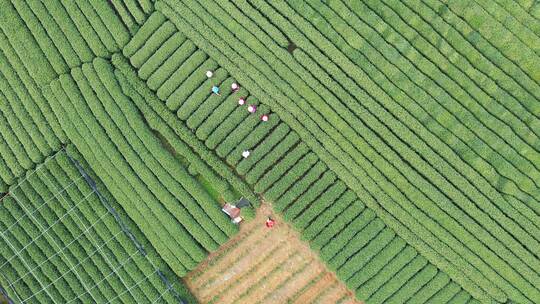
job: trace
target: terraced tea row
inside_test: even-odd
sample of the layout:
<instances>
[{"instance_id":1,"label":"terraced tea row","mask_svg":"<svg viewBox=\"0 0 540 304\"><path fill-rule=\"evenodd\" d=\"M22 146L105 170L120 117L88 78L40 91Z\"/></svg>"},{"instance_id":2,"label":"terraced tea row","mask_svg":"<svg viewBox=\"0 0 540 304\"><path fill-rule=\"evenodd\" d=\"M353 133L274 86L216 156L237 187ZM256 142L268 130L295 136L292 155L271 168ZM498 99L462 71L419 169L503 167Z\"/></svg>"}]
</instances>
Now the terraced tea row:
<instances>
[{"instance_id":1,"label":"terraced tea row","mask_svg":"<svg viewBox=\"0 0 540 304\"><path fill-rule=\"evenodd\" d=\"M505 99L506 104L493 110L485 108L489 97L475 85L462 83L448 66L449 75L433 69L432 58L422 58L422 48L417 54L409 47L410 56L415 56L413 66L402 48L412 36L390 35L394 25L377 17L384 12L372 11L371 2L354 6L336 0L329 4L310 2L306 4L277 2L237 5L223 1L214 10L204 3L171 0L157 3L156 8L164 13L191 39L234 75L251 92L273 108L326 163L344 181L390 226L438 267L449 274L479 299L493 298L504 301L506 297L526 302L534 301L540 295L535 283L538 279L538 241L535 237L538 226L536 168L538 137L529 126L537 124L536 96L531 102ZM487 44L476 53L482 63L494 61L494 70L484 70L491 77L505 77L505 85L518 86L515 94L530 94L538 91L534 72L523 65L524 57L503 49L495 62ZM291 38L298 47L292 54L287 53L281 40L267 33L268 22L277 26L273 29ZM520 111L530 120L526 124L511 111ZM239 23L241 15L254 16ZM437 109L442 109L441 115L434 114ZM493 112L503 120L494 119ZM522 79L518 85L514 78Z\"/></svg>"},{"instance_id":2,"label":"terraced tea row","mask_svg":"<svg viewBox=\"0 0 540 304\"><path fill-rule=\"evenodd\" d=\"M82 68L73 69L71 75L63 75L51 84L51 92L48 96L52 106L66 132L67 136L81 152L90 165L107 184L113 194L132 218L136 220L152 243L179 275L183 275L203 259L207 251L213 251L230 236L236 232L236 228L218 208L219 204L209 194L168 151L164 150L160 142L143 121L130 99L125 96L114 77L112 66L102 59L96 59L93 64L84 64ZM129 183L118 183L124 179ZM94 141L100 145L92 145ZM139 204L140 200L147 203Z\"/></svg>"},{"instance_id":3,"label":"terraced tea row","mask_svg":"<svg viewBox=\"0 0 540 304\"><path fill-rule=\"evenodd\" d=\"M141 301L151 303L178 303L177 295L188 300L189 293L176 283L168 286L160 279L160 275L174 283L175 276L147 242L133 222L129 221L124 213L112 213L115 205L101 183L94 189L69 158L64 149L49 158L35 170L27 173L3 200L0 214L2 230L1 238L7 246L1 246L0 269L2 273L0 283L18 303L69 303L78 302L111 303L132 303ZM127 222L132 237L136 237L141 247L137 247L117 220ZM73 147L69 147L70 153L76 152ZM102 200L108 201L106 206Z\"/></svg>"},{"instance_id":4,"label":"terraced tea row","mask_svg":"<svg viewBox=\"0 0 540 304\"><path fill-rule=\"evenodd\" d=\"M247 197L252 206L241 208L244 219L252 218L263 197L301 236L357 298L370 303L399 303L540 302L540 71L540 6L531 1L483 0L328 1L124 0L23 2L0 0L0 109L0 188L2 236L5 244L0 250L1 287L18 302L173 302L181 297L195 301L175 280L186 275L234 235L250 245L251 234L236 235L238 228L219 208ZM298 250L286 251L278 239L264 246L276 254L258 255L245 274L233 274L236 290L219 283L219 275L199 270L193 289L203 302L263 302L268 301L337 302L339 293L332 290L316 295L313 288L325 288L328 277L307 266L316 259L304 260ZM223 271L219 256L206 270ZM105 197L119 214L102 202ZM292 296L288 285L298 284ZM65 155L65 148L80 164Z\"/></svg>"},{"instance_id":5,"label":"terraced tea row","mask_svg":"<svg viewBox=\"0 0 540 304\"><path fill-rule=\"evenodd\" d=\"M319 250L323 259L351 289L356 291L359 298L368 299L374 303L385 301L400 289L396 296L403 301L414 295L422 286L427 285L437 276L438 271L391 231L369 210L363 213L365 206L328 168L276 114L270 113L268 122L261 121L259 114L249 114L245 107L238 104L240 98L247 100L247 104L259 104L245 92L228 93L226 89L222 96L213 95L208 88L214 84L227 88L234 79L228 80L222 69L214 65L205 67L203 59L198 65L186 64L201 51L193 48L186 51L182 46L191 41L175 41L175 33L157 43L144 43L155 39L153 35L159 35L159 28L166 26L167 21L159 15L159 25L153 24L157 17L151 16L148 22L128 45L138 52L127 52L133 65L146 66L155 56L175 52L167 60L177 57L184 58L185 62L175 63L179 67L174 73L192 76L184 80L171 82L177 84L169 90L185 92L187 99L170 99L166 96L162 96L163 103L152 101L160 114L166 111L176 112L177 120L183 121L192 132L221 158L236 169L237 173L257 192L273 203L274 208L279 212L300 231L305 231L305 239L312 241L315 236L319 236L312 244L313 249ZM136 82L134 73L119 57L115 63L132 82ZM216 121L222 122L215 133L208 133L203 127L207 122L217 127ZM145 56L148 61L142 62L132 59L145 50L154 50ZM150 79L159 73L159 67L148 73L142 73L151 88ZM405 247L409 248L396 264L389 260ZM214 68L217 76L207 79L203 72ZM198 81L198 90L186 89L191 81ZM241 157L241 150L251 150L250 156L246 158ZM171 108L169 101L185 102ZM259 106L257 112L268 114L266 108ZM184 105L193 100L194 107L190 109ZM386 283L396 274L401 279ZM450 285L457 294L460 289ZM154 85L158 97L160 88ZM367 265L371 257L376 261ZM176 43L176 52L170 44ZM175 78L170 75L165 82ZM179 56L180 51L189 53ZM443 279L445 274L438 273ZM409 282L407 278L415 276ZM189 123L196 120L200 123ZM436 282L442 279L437 277Z\"/></svg>"}]
</instances>

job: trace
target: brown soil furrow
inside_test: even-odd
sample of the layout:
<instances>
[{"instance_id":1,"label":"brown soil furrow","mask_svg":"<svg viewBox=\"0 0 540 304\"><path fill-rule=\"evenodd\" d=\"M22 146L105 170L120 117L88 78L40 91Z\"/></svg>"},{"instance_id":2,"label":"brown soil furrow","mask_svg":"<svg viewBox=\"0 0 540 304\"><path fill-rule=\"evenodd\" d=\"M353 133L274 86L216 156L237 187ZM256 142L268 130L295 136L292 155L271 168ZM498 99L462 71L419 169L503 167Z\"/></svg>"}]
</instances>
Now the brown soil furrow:
<instances>
[{"instance_id":1,"label":"brown soil furrow","mask_svg":"<svg viewBox=\"0 0 540 304\"><path fill-rule=\"evenodd\" d=\"M238 269L244 269L250 265L258 264L258 260L249 261L251 256L254 256L254 253L259 251L259 248L265 252L271 249L275 245L271 243L266 243L264 239L262 239L257 242L252 243L250 247L245 248L246 250L237 255L231 255L226 259L227 263L223 265L224 266L219 268L209 269L209 270L213 275L209 277L206 281L202 281L198 286L199 289L203 288L207 288L211 285L213 285L215 281L220 281L224 278L223 274L228 272L231 277ZM257 254L255 258L260 259L261 254ZM246 262L246 256L249 259Z\"/></svg>"},{"instance_id":2,"label":"brown soil furrow","mask_svg":"<svg viewBox=\"0 0 540 304\"><path fill-rule=\"evenodd\" d=\"M335 293L339 293L339 291L336 286L340 285L336 282L327 287L320 293L318 295L314 300L313 303L319 304L326 303L326 299L331 297L331 295Z\"/></svg>"},{"instance_id":3,"label":"brown soil furrow","mask_svg":"<svg viewBox=\"0 0 540 304\"><path fill-rule=\"evenodd\" d=\"M290 280L286 282L286 285L282 286L278 289L272 292L271 296L267 297L264 301L261 301L261 303L285 303L295 295L301 288L317 278L321 274L322 270L318 267L314 267L312 261L309 261L309 265L300 273L294 275Z\"/></svg>"},{"instance_id":4,"label":"brown soil furrow","mask_svg":"<svg viewBox=\"0 0 540 304\"><path fill-rule=\"evenodd\" d=\"M277 247L282 243L281 239L274 242L264 242L266 244L250 251L257 251L257 253L251 253L255 258L247 259L243 259L240 256L240 260L228 269L222 272L218 272L216 277L211 281L205 283L207 284L202 285L206 291L211 291L215 295L223 289L227 288L230 284L237 284L237 282L261 265L268 263L268 260L275 258L272 256L279 252Z\"/></svg>"},{"instance_id":5,"label":"brown soil furrow","mask_svg":"<svg viewBox=\"0 0 540 304\"><path fill-rule=\"evenodd\" d=\"M246 233L242 233L226 243L225 247L222 247L217 251L209 255L203 263L199 264L197 268L189 274L186 278L187 281L192 282L193 285L199 285L217 275L224 269L228 267L234 258L245 255L247 251L252 250L253 246L252 245L257 243L257 241L263 240L267 235L266 231L262 232L250 230Z\"/></svg>"},{"instance_id":6,"label":"brown soil furrow","mask_svg":"<svg viewBox=\"0 0 540 304\"><path fill-rule=\"evenodd\" d=\"M339 284L336 283L329 286L326 288L326 292L319 294L319 295L314 301L314 303L321 303L319 304L328 303L335 303L344 295L343 291L339 288Z\"/></svg>"},{"instance_id":7,"label":"brown soil furrow","mask_svg":"<svg viewBox=\"0 0 540 304\"><path fill-rule=\"evenodd\" d=\"M352 294L345 294L342 298L338 300L339 304L353 304L362 303L361 301L357 300L356 299Z\"/></svg>"},{"instance_id":8,"label":"brown soil furrow","mask_svg":"<svg viewBox=\"0 0 540 304\"><path fill-rule=\"evenodd\" d=\"M334 279L331 273L326 273L321 279L309 288L293 302L296 304L299 304L312 303L319 293L326 288L327 288L332 285Z\"/></svg>"},{"instance_id":9,"label":"brown soil furrow","mask_svg":"<svg viewBox=\"0 0 540 304\"><path fill-rule=\"evenodd\" d=\"M264 279L259 285L255 287L250 289L249 296L243 298L241 303L256 303L263 300L274 292L275 288L280 286L287 281L292 278L295 273L302 270L307 266L308 262L301 256L298 255L294 257L287 260L280 270L275 272L264 278Z\"/></svg>"},{"instance_id":10,"label":"brown soil furrow","mask_svg":"<svg viewBox=\"0 0 540 304\"><path fill-rule=\"evenodd\" d=\"M317 276L311 281L291 296L287 301L287 303L294 303L296 300L298 298L305 292L311 288L313 286L320 280L323 278L326 273L325 271Z\"/></svg>"},{"instance_id":11,"label":"brown soil furrow","mask_svg":"<svg viewBox=\"0 0 540 304\"><path fill-rule=\"evenodd\" d=\"M235 284L233 288L226 290L226 292L220 296L218 301L215 301L215 303L233 303L241 295L247 292L252 286L257 284L260 280L267 276L273 270L286 262L290 256L289 252L282 247L277 249L275 253L274 253L267 259L257 268L250 272L246 273L244 277Z\"/></svg>"}]
</instances>

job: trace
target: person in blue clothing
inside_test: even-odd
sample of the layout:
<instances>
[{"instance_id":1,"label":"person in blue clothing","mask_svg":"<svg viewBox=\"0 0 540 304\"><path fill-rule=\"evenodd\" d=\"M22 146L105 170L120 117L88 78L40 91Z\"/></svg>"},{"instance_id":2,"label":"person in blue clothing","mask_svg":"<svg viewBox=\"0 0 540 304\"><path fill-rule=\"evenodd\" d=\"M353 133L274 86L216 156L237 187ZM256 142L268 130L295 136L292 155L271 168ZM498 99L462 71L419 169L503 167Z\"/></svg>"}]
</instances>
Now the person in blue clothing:
<instances>
[{"instance_id":1,"label":"person in blue clothing","mask_svg":"<svg viewBox=\"0 0 540 304\"><path fill-rule=\"evenodd\" d=\"M213 91L211 92L217 95L220 95L220 90L218 86L214 85L211 90Z\"/></svg>"}]
</instances>

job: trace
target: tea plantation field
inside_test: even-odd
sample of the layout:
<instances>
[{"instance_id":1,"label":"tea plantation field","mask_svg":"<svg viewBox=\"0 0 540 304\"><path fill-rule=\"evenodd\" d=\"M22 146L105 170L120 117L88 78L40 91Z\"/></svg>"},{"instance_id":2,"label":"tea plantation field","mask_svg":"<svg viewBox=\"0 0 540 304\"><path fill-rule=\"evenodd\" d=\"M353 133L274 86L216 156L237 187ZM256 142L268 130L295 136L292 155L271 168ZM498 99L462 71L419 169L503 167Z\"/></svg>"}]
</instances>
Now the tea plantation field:
<instances>
[{"instance_id":1,"label":"tea plantation field","mask_svg":"<svg viewBox=\"0 0 540 304\"><path fill-rule=\"evenodd\" d=\"M197 303L197 295L239 303L309 302L356 303L540 303L540 2L531 0L359 0L248 0L0 0L0 294L10 303ZM301 277L310 270L304 263L294 274L271 268L294 260L267 252L268 263L245 262L231 254L226 266L240 271L220 290L202 290L190 279L202 275L213 280L222 277L212 265L225 252L256 252L257 248L242 243L242 236L273 234L256 212L263 200L297 233L314 254L308 258L332 285L343 289L318 293L323 275ZM236 225L221 209L224 204L236 204L242 197L251 203L239 210L244 222ZM282 253L279 243L264 247L262 239L253 244ZM240 232L239 225L263 229L258 233ZM272 279L272 289L266 288L259 274Z\"/></svg>"}]
</instances>

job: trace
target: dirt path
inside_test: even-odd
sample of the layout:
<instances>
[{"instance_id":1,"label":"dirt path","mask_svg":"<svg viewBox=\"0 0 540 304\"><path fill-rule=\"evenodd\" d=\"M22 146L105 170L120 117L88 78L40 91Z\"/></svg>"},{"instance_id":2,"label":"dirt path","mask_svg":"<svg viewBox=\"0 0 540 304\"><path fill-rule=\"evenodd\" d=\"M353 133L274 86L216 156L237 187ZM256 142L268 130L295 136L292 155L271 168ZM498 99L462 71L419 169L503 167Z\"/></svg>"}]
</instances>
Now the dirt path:
<instances>
[{"instance_id":1,"label":"dirt path","mask_svg":"<svg viewBox=\"0 0 540 304\"><path fill-rule=\"evenodd\" d=\"M296 303L300 304L315 303L333 304L344 298L346 303L362 303L355 300L353 294L337 279L333 273L328 271L317 255L311 251L307 244L301 241L297 233L278 216L273 213L270 206L265 203L258 210L256 218L248 223L241 224L240 233L211 255L184 279L187 285L201 303L247 303L251 304L264 303ZM264 224L269 215L278 221L273 228L269 229Z\"/></svg>"}]
</instances>

